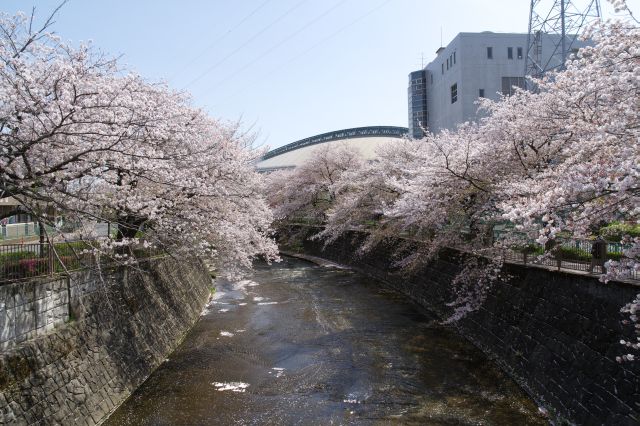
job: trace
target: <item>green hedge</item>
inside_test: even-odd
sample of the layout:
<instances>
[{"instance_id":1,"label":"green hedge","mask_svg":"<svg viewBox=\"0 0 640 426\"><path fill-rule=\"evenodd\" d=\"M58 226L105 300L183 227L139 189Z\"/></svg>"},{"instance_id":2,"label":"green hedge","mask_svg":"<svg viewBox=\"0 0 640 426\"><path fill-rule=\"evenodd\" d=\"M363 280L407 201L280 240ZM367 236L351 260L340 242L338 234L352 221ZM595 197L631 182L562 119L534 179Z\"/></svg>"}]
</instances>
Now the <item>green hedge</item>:
<instances>
[{"instance_id":1,"label":"green hedge","mask_svg":"<svg viewBox=\"0 0 640 426\"><path fill-rule=\"evenodd\" d=\"M563 247L560 249L561 255L563 260L572 260L584 262L591 262L592 256L590 252L579 248ZM606 260L612 260L619 261L622 257L622 253L612 252L607 252Z\"/></svg>"},{"instance_id":2,"label":"green hedge","mask_svg":"<svg viewBox=\"0 0 640 426\"><path fill-rule=\"evenodd\" d=\"M535 255L533 256L541 255L545 252L542 246L535 244L528 244L530 245L516 247L515 250L521 253L525 253L529 255Z\"/></svg>"},{"instance_id":3,"label":"green hedge","mask_svg":"<svg viewBox=\"0 0 640 426\"><path fill-rule=\"evenodd\" d=\"M579 248L565 247L560 247L561 258L564 260L572 260L590 262L592 256L590 252Z\"/></svg>"},{"instance_id":4,"label":"green hedge","mask_svg":"<svg viewBox=\"0 0 640 426\"><path fill-rule=\"evenodd\" d=\"M624 235L629 235L632 237L640 237L640 224L632 224L620 222L613 222L605 227L600 228L600 234L606 239L610 241L620 241Z\"/></svg>"},{"instance_id":5,"label":"green hedge","mask_svg":"<svg viewBox=\"0 0 640 426\"><path fill-rule=\"evenodd\" d=\"M37 257L37 255L35 252L27 251L19 251L21 252L4 253L0 255L0 264L3 264L11 262L16 262L22 259L27 259Z\"/></svg>"},{"instance_id":6,"label":"green hedge","mask_svg":"<svg viewBox=\"0 0 640 426\"><path fill-rule=\"evenodd\" d=\"M73 256L76 254L80 254L81 250L87 249L91 250L92 246L88 243L83 241L76 241L78 242L62 243L58 243L54 244L56 252L57 252L58 256Z\"/></svg>"}]
</instances>

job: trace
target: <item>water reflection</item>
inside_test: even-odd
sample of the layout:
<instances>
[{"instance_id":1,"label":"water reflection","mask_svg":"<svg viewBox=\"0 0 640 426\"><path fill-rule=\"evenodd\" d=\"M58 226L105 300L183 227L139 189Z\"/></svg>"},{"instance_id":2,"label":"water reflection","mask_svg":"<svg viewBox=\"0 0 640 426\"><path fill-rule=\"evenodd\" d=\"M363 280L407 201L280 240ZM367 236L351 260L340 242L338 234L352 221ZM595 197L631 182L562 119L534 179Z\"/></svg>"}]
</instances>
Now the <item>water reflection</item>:
<instances>
[{"instance_id":1,"label":"water reflection","mask_svg":"<svg viewBox=\"0 0 640 426\"><path fill-rule=\"evenodd\" d=\"M425 424L442 425L465 424L546 424L535 406L520 389L470 344L398 295L384 290L367 278L348 270L318 267L289 257L281 265L259 266L250 279L234 283L218 280L216 296L181 346L109 420L107 425L292 424Z\"/></svg>"}]
</instances>

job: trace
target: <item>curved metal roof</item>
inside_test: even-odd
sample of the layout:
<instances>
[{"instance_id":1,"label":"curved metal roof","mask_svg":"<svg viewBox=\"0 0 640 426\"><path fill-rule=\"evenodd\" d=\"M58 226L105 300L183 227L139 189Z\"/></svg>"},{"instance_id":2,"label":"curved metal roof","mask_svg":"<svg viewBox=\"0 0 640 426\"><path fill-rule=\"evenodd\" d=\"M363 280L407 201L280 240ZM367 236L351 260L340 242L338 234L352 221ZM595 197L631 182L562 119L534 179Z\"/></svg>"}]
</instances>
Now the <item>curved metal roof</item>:
<instances>
[{"instance_id":1,"label":"curved metal roof","mask_svg":"<svg viewBox=\"0 0 640 426\"><path fill-rule=\"evenodd\" d=\"M409 128L392 126L371 126L367 127L362 127L339 130L325 133L299 140L267 152L261 159L264 160L275 157L282 154L312 145L338 140L369 137L394 137L401 138L408 134Z\"/></svg>"}]
</instances>

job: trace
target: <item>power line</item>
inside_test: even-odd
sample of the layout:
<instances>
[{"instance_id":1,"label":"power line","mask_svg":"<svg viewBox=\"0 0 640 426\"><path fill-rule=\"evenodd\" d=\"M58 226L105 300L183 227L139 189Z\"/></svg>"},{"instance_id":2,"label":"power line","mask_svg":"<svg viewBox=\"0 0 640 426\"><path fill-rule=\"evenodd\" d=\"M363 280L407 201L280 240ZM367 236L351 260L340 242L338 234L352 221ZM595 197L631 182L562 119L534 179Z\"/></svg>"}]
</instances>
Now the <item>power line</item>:
<instances>
[{"instance_id":1,"label":"power line","mask_svg":"<svg viewBox=\"0 0 640 426\"><path fill-rule=\"evenodd\" d=\"M325 17L333 11L348 1L346 0L341 0L330 8L310 21L305 24L297 30L292 33L251 61L243 66L237 69L232 73L231 73L213 86L206 90L207 92L213 90L251 66L299 34L311 26Z\"/></svg>"},{"instance_id":2,"label":"power line","mask_svg":"<svg viewBox=\"0 0 640 426\"><path fill-rule=\"evenodd\" d=\"M295 56L288 61L274 68L267 73L261 75L261 78L255 80L251 83L245 86L231 95L223 99L219 104L222 104L242 93L256 84L265 80L265 78L270 76L284 67L304 56L319 46L323 44L349 28L385 6L392 1L390 0L385 0L385 1L352 21L311 46L306 50Z\"/></svg>"},{"instance_id":3,"label":"power line","mask_svg":"<svg viewBox=\"0 0 640 426\"><path fill-rule=\"evenodd\" d=\"M265 32L287 16L300 6L310 0L302 0L289 9L273 21L264 27L241 45L210 67L208 68L194 79L187 84L182 88L183 90L190 86L201 79L209 73L218 67L246 46Z\"/></svg>"},{"instance_id":4,"label":"power line","mask_svg":"<svg viewBox=\"0 0 640 426\"><path fill-rule=\"evenodd\" d=\"M202 50L201 50L199 54L183 66L170 77L169 76L169 80L173 80L177 75L201 58L204 54L226 38L228 35L237 29L272 0L265 0L256 8L238 22L221 36L214 41Z\"/></svg>"}]
</instances>

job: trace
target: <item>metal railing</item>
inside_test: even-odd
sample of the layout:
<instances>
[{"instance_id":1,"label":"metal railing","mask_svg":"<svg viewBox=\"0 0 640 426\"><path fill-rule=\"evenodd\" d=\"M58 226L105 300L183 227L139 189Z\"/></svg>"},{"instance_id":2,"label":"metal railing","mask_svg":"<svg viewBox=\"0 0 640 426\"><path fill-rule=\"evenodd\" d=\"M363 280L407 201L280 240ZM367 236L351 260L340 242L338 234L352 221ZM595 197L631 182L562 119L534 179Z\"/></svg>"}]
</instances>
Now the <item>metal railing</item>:
<instances>
[{"instance_id":1,"label":"metal railing","mask_svg":"<svg viewBox=\"0 0 640 426\"><path fill-rule=\"evenodd\" d=\"M523 242L520 248L514 248L513 242L503 249L497 248L491 249L487 247L487 256L491 257L493 252L496 257L501 256L505 262L543 267L549 267L559 270L568 270L586 272L592 272L598 274L604 273L603 266L609 260L619 261L625 257L623 251L627 248L621 242L604 241L606 245L606 254L601 258L595 258L591 253L594 240L566 238L554 240L553 244L546 247L524 238L520 238ZM323 225L314 220L300 220L296 222L290 222L289 225L317 228L323 228ZM500 233L494 232L494 238L503 239L511 237L517 234L516 232L502 231ZM635 270L630 270L628 279L634 281L640 281L640 273ZM408 235L398 235L398 237L407 240L421 241L412 238ZM354 231L367 232L366 230L353 228Z\"/></svg>"},{"instance_id":2,"label":"metal railing","mask_svg":"<svg viewBox=\"0 0 640 426\"><path fill-rule=\"evenodd\" d=\"M510 248L503 250L502 254L505 260L509 262L542 266L586 272L604 273L603 266L609 260L618 261L624 257L623 251L626 247L618 242L605 241L606 247L606 253L603 257L599 256L594 257L591 253L594 241L590 240L570 239L558 239L553 246L546 247L532 243L519 249ZM640 276L637 271L631 270L629 279L640 280Z\"/></svg>"},{"instance_id":3,"label":"metal railing","mask_svg":"<svg viewBox=\"0 0 640 426\"><path fill-rule=\"evenodd\" d=\"M70 241L72 242L54 243L8 244L0 245L0 284L26 279L57 274L94 267L99 263L104 265L121 262L116 256L109 256L101 255L95 251L91 241ZM139 246L125 247L126 252L118 253L121 259L148 259L165 253L159 248Z\"/></svg>"}]
</instances>

